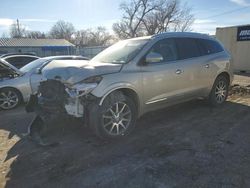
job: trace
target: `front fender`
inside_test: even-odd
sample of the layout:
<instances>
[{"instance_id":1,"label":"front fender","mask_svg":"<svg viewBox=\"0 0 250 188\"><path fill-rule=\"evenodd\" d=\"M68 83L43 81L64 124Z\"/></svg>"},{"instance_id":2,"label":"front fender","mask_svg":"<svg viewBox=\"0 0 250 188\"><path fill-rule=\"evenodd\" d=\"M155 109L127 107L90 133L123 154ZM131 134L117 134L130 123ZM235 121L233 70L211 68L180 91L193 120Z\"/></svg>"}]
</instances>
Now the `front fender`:
<instances>
[{"instance_id":1,"label":"front fender","mask_svg":"<svg viewBox=\"0 0 250 188\"><path fill-rule=\"evenodd\" d=\"M110 85L107 87L103 89L104 88L97 88L92 91L92 94L97 97L101 99L99 103L99 105L102 105L103 102L106 97L111 93L116 90L123 89L130 89L137 93L138 94L137 90L131 83L123 82L118 82L120 83L115 83Z\"/></svg>"}]
</instances>

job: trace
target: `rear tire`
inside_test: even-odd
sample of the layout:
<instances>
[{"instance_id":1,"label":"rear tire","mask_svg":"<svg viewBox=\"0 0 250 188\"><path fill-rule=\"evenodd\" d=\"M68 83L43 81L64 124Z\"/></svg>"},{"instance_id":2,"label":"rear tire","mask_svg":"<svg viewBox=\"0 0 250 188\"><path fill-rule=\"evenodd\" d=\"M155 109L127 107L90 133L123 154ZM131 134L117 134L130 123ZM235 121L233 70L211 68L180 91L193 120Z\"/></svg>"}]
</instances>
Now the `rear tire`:
<instances>
[{"instance_id":1,"label":"rear tire","mask_svg":"<svg viewBox=\"0 0 250 188\"><path fill-rule=\"evenodd\" d=\"M217 77L215 81L212 89L209 96L209 103L213 106L219 106L221 105L227 100L229 88L229 80L225 76L221 75Z\"/></svg>"},{"instance_id":2,"label":"rear tire","mask_svg":"<svg viewBox=\"0 0 250 188\"><path fill-rule=\"evenodd\" d=\"M135 125L137 115L136 106L133 100L123 94L122 92L117 91L108 95L101 106L94 105L90 111L90 125L96 135L101 138L106 139L115 139L120 138L129 134L133 129Z\"/></svg>"}]
</instances>

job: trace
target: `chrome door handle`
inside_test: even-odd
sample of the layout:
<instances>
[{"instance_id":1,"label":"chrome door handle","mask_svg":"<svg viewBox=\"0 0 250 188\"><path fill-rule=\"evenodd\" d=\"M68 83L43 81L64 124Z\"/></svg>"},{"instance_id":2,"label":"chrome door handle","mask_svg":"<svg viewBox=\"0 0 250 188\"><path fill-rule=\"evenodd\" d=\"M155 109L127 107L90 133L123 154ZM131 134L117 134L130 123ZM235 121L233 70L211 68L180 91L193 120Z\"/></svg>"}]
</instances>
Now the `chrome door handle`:
<instances>
[{"instance_id":1,"label":"chrome door handle","mask_svg":"<svg viewBox=\"0 0 250 188\"><path fill-rule=\"evenodd\" d=\"M175 73L178 74L184 73L183 72L183 71L179 69L177 69Z\"/></svg>"},{"instance_id":2,"label":"chrome door handle","mask_svg":"<svg viewBox=\"0 0 250 188\"><path fill-rule=\"evenodd\" d=\"M207 64L203 67L208 68L211 66L208 64Z\"/></svg>"}]
</instances>

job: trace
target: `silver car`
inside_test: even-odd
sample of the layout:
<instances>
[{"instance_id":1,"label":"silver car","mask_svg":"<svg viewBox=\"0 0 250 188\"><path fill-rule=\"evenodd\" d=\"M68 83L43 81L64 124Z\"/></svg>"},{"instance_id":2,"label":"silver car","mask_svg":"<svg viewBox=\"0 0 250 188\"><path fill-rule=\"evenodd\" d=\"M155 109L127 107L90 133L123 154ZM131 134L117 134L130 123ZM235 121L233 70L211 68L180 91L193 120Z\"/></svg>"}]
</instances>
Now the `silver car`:
<instances>
[{"instance_id":1,"label":"silver car","mask_svg":"<svg viewBox=\"0 0 250 188\"><path fill-rule=\"evenodd\" d=\"M42 73L47 80L40 83L38 95L33 97L33 108L41 119L46 123L62 116L67 115L83 119L94 131L98 136L106 138L114 138L126 135L132 130L135 125L136 119L147 112L162 108L193 99L200 98L208 99L212 105L217 106L222 104L227 98L229 86L233 79L232 66L230 63L230 56L220 43L215 39L203 34L191 33L164 33L152 36L132 39L121 41L108 48L89 61L80 61L73 66L68 61L55 61L43 69Z\"/></svg>"},{"instance_id":2,"label":"silver car","mask_svg":"<svg viewBox=\"0 0 250 188\"><path fill-rule=\"evenodd\" d=\"M38 59L28 64L20 69L18 69L7 62L3 59L0 59L0 108L6 110L14 108L21 102L27 102L31 94L36 92L39 84L43 79L43 78L39 71L40 71L53 60L67 59L74 60L86 60L86 57L78 56L52 56Z\"/></svg>"}]
</instances>

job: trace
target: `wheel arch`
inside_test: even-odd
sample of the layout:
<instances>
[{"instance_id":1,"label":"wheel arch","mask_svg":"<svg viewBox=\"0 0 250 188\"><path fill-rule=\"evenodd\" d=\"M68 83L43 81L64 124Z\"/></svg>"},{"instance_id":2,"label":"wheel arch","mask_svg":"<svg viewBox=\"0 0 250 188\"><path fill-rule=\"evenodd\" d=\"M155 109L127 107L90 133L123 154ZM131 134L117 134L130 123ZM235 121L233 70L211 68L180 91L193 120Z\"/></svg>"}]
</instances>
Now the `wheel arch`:
<instances>
[{"instance_id":1,"label":"wheel arch","mask_svg":"<svg viewBox=\"0 0 250 188\"><path fill-rule=\"evenodd\" d=\"M219 73L216 78L216 80L219 76L223 76L228 79L229 83L231 83L231 78L229 73L225 71L220 73Z\"/></svg>"}]
</instances>

